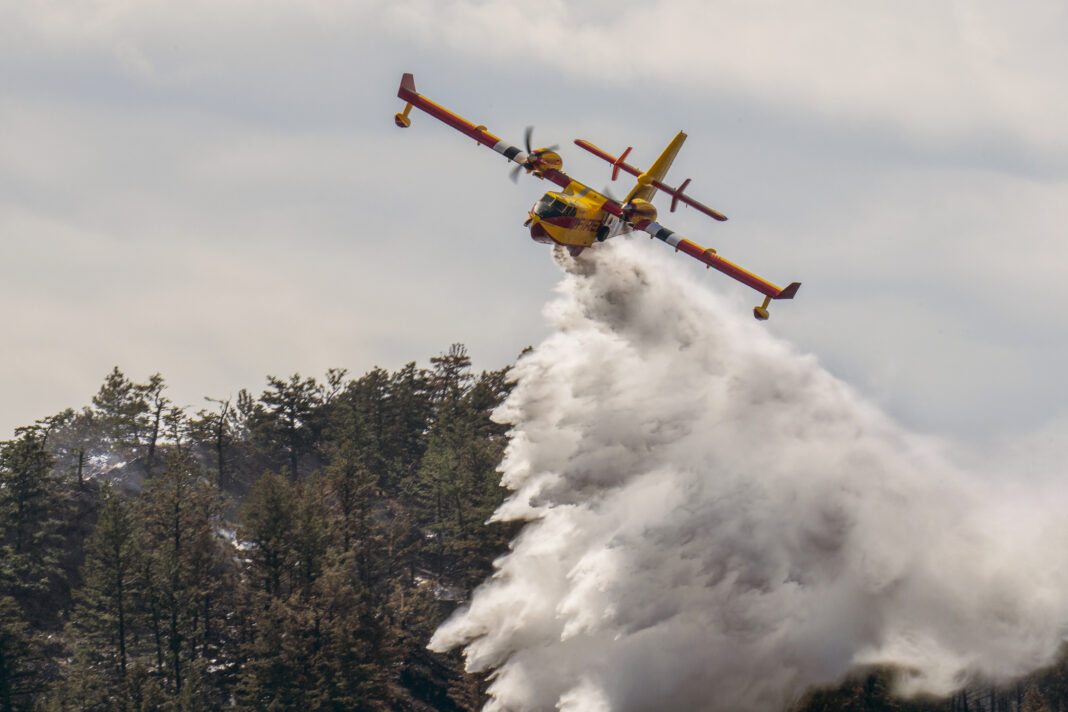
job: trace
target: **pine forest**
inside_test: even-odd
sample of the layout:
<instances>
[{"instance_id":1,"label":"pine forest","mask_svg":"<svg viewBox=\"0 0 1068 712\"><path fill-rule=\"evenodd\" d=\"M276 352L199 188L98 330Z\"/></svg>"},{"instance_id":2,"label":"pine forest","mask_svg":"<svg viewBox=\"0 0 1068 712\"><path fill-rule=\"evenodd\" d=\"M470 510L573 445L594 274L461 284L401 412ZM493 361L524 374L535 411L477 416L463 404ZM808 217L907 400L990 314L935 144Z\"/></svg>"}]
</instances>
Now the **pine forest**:
<instances>
[{"instance_id":1,"label":"pine forest","mask_svg":"<svg viewBox=\"0 0 1068 712\"><path fill-rule=\"evenodd\" d=\"M321 378L267 377L264 392L209 399L195 413L172 402L161 374L137 382L115 367L86 407L71 408L22 428L0 446L0 712L269 710L440 711L479 710L485 702L488 677L465 673L460 653L438 654L425 647L433 631L487 577L520 528L518 523L486 523L506 495L497 472L509 429L489 417L511 390L507 369L474 373L465 347L456 344L422 368L411 362L395 372L376 368L358 377L332 369ZM899 700L888 693L894 670L864 670L837 688L810 692L795 707L815 711L882 710L1009 711L1068 710L1068 667L1060 665L1008 686L974 686L948 700Z\"/></svg>"}]
</instances>

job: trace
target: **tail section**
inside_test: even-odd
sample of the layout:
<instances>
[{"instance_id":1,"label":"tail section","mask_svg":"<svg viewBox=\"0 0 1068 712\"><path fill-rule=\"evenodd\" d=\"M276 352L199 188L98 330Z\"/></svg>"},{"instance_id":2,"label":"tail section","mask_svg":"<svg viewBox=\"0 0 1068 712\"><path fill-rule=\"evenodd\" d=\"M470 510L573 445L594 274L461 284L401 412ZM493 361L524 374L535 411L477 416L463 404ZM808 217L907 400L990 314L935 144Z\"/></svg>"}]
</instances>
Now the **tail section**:
<instances>
[{"instance_id":1,"label":"tail section","mask_svg":"<svg viewBox=\"0 0 1068 712\"><path fill-rule=\"evenodd\" d=\"M660 156L646 172L639 175L637 183L625 200L624 204L636 199L647 201L651 200L657 190L653 182L662 182L686 138L686 134L680 131Z\"/></svg>"},{"instance_id":2,"label":"tail section","mask_svg":"<svg viewBox=\"0 0 1068 712\"><path fill-rule=\"evenodd\" d=\"M802 284L798 282L793 282L785 288L777 295L772 298L777 299L792 299Z\"/></svg>"}]
</instances>

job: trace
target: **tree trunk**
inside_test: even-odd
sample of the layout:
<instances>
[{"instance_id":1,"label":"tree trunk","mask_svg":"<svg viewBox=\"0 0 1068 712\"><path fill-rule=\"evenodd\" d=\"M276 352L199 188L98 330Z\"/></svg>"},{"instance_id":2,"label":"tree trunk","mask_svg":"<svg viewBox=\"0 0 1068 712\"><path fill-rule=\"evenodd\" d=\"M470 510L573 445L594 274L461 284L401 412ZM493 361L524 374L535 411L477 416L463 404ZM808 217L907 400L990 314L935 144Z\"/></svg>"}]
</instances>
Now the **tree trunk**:
<instances>
[{"instance_id":1,"label":"tree trunk","mask_svg":"<svg viewBox=\"0 0 1068 712\"><path fill-rule=\"evenodd\" d=\"M162 413L163 405L163 400L158 400L154 418L147 457L147 468L151 468L154 460Z\"/></svg>"},{"instance_id":2,"label":"tree trunk","mask_svg":"<svg viewBox=\"0 0 1068 712\"><path fill-rule=\"evenodd\" d=\"M225 426L229 404L228 400L224 405L218 421L216 432L216 446L218 477L218 483L220 488L224 488L228 485L224 470L224 446Z\"/></svg>"},{"instance_id":3,"label":"tree trunk","mask_svg":"<svg viewBox=\"0 0 1068 712\"><path fill-rule=\"evenodd\" d=\"M178 630L178 620L177 601L173 599L171 608L170 625L170 630L171 636L170 643L170 647L172 655L172 666L176 693L180 693L182 684L180 661L180 657L181 639Z\"/></svg>"},{"instance_id":4,"label":"tree trunk","mask_svg":"<svg viewBox=\"0 0 1068 712\"><path fill-rule=\"evenodd\" d=\"M154 599L151 606L152 619L153 621L153 629L156 648L157 660L157 670L164 671L164 655L162 641L162 634L160 617L157 603Z\"/></svg>"},{"instance_id":5,"label":"tree trunk","mask_svg":"<svg viewBox=\"0 0 1068 712\"><path fill-rule=\"evenodd\" d=\"M126 634L125 627L124 593L122 569L117 567L115 579L116 587L117 620L118 636L120 659L120 676L122 680L126 680L127 664L126 643L125 638ZM121 554L119 550L122 546L116 545L116 561L118 561Z\"/></svg>"}]
</instances>

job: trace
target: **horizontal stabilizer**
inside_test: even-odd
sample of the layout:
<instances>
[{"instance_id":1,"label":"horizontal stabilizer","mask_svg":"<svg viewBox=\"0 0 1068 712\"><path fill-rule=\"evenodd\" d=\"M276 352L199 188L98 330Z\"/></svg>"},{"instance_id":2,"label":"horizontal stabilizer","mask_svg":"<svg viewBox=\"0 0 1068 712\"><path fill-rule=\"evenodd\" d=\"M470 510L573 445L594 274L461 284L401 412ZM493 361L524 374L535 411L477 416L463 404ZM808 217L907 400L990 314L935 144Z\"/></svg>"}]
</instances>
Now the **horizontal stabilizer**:
<instances>
[{"instance_id":1,"label":"horizontal stabilizer","mask_svg":"<svg viewBox=\"0 0 1068 712\"><path fill-rule=\"evenodd\" d=\"M674 188L651 176L645 174L638 168L624 161L630 151L630 147L618 158L604 151L586 140L576 139L574 143L585 150L612 164L612 177L614 181L620 170L637 177L641 180L648 179L647 185L660 190L672 197L671 209L673 213L679 202L694 208L708 216L719 221L727 221L727 216L691 198L683 192L690 182L689 178L678 188Z\"/></svg>"}]
</instances>

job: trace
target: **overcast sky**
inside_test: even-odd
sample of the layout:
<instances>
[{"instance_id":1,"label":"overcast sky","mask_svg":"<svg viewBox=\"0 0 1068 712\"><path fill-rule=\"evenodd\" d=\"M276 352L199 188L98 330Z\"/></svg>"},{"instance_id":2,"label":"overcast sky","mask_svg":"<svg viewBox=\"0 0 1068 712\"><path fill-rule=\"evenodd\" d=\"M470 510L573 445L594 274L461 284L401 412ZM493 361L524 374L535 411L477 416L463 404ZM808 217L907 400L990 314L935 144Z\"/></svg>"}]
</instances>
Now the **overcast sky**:
<instances>
[{"instance_id":1,"label":"overcast sky","mask_svg":"<svg viewBox=\"0 0 1068 712\"><path fill-rule=\"evenodd\" d=\"M632 144L631 163L647 166L679 128L691 135L668 180L694 179L688 192L732 218L724 225L660 202L662 223L779 284L804 282L795 302L775 304L767 328L807 352L912 429L973 444L1007 438L1049 443L1067 433L1068 354L1068 6L1061 2L874 2L459 0L256 2L242 0L47 2L0 1L0 296L4 317L0 370L0 435L65 407L85 405L115 364L137 381L161 371L176 402L196 408L245 387L258 395L268 375L321 375L329 367L394 369L465 342L478 367L499 368L547 334L540 311L560 276L546 249L521 227L527 209L549 186L526 176L513 186L504 160L422 113L403 131L392 123L400 75L411 70L421 93L518 144L529 123L539 144L560 143L566 172L598 189L609 183L609 168L570 143L583 137L615 153ZM693 263L705 283L748 312L757 294Z\"/></svg>"}]
</instances>

